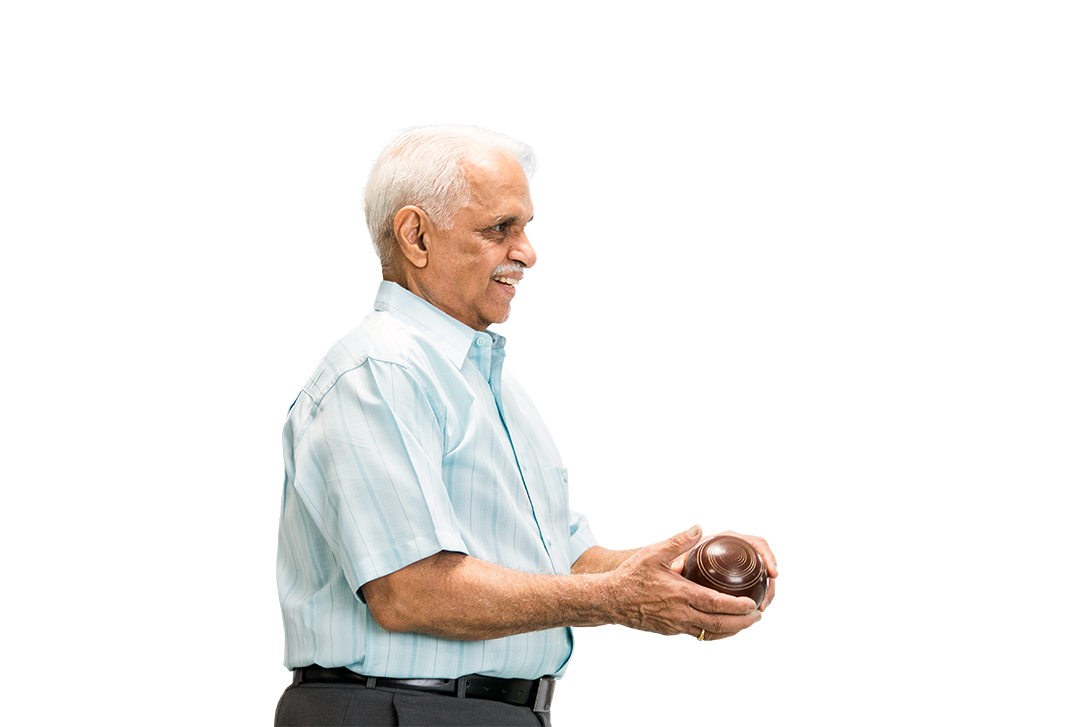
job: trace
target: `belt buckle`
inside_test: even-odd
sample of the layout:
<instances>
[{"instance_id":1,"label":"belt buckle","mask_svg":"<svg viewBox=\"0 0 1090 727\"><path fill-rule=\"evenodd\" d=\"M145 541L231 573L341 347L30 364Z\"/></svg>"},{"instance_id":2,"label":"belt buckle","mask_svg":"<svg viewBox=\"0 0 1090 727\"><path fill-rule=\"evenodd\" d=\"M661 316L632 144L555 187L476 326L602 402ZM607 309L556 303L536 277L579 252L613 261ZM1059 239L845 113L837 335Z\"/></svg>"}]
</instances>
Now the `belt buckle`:
<instances>
[{"instance_id":1,"label":"belt buckle","mask_svg":"<svg viewBox=\"0 0 1090 727\"><path fill-rule=\"evenodd\" d=\"M553 694L555 690L555 678L550 676L540 678L537 682L537 687L534 698L533 709L534 712L548 712L550 711Z\"/></svg>"}]
</instances>

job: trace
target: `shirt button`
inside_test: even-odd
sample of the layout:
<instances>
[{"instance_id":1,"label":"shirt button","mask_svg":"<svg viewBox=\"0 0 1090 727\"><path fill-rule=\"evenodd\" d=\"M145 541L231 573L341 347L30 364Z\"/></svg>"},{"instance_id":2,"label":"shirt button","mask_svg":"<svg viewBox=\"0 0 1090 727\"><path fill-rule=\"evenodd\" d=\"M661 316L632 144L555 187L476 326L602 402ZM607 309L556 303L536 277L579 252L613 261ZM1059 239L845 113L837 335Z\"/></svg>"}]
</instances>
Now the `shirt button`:
<instances>
[{"instance_id":1,"label":"shirt button","mask_svg":"<svg viewBox=\"0 0 1090 727\"><path fill-rule=\"evenodd\" d=\"M475 340L475 344L480 347L487 345L490 340L484 337L480 337Z\"/></svg>"}]
</instances>

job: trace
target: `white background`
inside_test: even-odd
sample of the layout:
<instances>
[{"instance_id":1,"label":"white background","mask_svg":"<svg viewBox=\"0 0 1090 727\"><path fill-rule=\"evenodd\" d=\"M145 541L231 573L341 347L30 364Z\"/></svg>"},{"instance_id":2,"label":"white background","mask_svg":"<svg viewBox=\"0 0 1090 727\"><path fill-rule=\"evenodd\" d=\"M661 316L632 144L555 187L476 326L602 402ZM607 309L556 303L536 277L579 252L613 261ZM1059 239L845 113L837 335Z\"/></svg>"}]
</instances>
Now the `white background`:
<instances>
[{"instance_id":1,"label":"white background","mask_svg":"<svg viewBox=\"0 0 1090 727\"><path fill-rule=\"evenodd\" d=\"M4 460L4 681L13 724L69 724L89 718L119 725L269 725L269 393L271 325L272 122L490 117L497 121L775 121L780 123L780 454L780 543L789 598L782 606L781 725L1072 724L1085 717L1088 635L1085 610L1090 432L1090 255L1085 22L1070 3L1037 3L1032 11L985 3L930 2L891 12L874 3L821 3L724 12L711 3L594 12L580 2L517 11L506 5L377 11L356 5L269 5L253 12L198 4L149 16L143 4L7 11L0 46L5 61L3 283Z\"/></svg>"}]
</instances>

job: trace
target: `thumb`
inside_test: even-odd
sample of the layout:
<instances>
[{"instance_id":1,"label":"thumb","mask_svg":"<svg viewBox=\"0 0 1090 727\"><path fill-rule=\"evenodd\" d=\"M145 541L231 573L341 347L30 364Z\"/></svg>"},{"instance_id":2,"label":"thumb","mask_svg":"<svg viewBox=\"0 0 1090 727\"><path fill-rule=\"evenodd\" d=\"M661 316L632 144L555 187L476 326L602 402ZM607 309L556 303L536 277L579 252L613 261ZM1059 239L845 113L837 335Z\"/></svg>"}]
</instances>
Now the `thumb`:
<instances>
[{"instance_id":1,"label":"thumb","mask_svg":"<svg viewBox=\"0 0 1090 727\"><path fill-rule=\"evenodd\" d=\"M700 525L695 525L688 530L678 534L670 538L662 544L664 549L663 554L665 562L669 563L682 554L688 551L698 543L702 534L702 529Z\"/></svg>"}]
</instances>

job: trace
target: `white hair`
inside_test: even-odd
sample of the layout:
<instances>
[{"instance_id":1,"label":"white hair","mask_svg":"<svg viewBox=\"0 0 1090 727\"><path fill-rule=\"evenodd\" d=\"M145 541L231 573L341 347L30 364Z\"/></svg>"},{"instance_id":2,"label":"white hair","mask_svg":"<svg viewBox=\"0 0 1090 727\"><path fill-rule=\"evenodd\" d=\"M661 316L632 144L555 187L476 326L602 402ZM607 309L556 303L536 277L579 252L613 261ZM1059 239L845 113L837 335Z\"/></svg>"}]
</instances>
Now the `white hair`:
<instances>
[{"instance_id":1,"label":"white hair","mask_svg":"<svg viewBox=\"0 0 1090 727\"><path fill-rule=\"evenodd\" d=\"M530 146L500 134L476 127L453 126L410 127L400 132L376 159L364 192L363 205L371 238L384 270L392 264L397 245L394 233L394 219L398 211L410 204L421 208L440 229L448 229L458 209L468 201L470 191L465 166L467 158L482 151L500 151L509 155L520 164L529 181L536 169L536 158Z\"/></svg>"}]
</instances>

